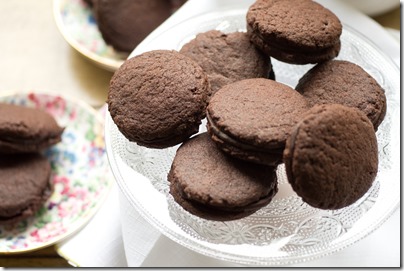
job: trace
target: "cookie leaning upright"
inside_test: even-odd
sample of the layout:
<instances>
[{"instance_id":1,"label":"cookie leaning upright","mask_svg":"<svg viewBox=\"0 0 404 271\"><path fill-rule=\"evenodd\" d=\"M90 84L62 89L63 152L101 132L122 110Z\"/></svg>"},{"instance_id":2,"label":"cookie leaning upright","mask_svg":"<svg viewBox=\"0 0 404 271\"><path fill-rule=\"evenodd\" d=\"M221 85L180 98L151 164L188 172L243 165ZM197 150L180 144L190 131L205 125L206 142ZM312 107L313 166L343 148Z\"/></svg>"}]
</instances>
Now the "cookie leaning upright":
<instances>
[{"instance_id":1,"label":"cookie leaning upright","mask_svg":"<svg viewBox=\"0 0 404 271\"><path fill-rule=\"evenodd\" d=\"M123 135L131 141L143 146L154 148L163 148L173 146L183 141L193 134L198 132L201 121L204 117L208 98L210 94L210 88L206 74L198 64L189 58L175 51L161 50L147 52L129 59L116 71L110 82L108 97L108 108L113 120Z\"/></svg>"},{"instance_id":2,"label":"cookie leaning upright","mask_svg":"<svg viewBox=\"0 0 404 271\"><path fill-rule=\"evenodd\" d=\"M64 128L60 127L56 121L51 115L44 111L36 108L32 108L13 104L0 103L0 153L28 153L41 151L61 141L61 138Z\"/></svg>"},{"instance_id":3,"label":"cookie leaning upright","mask_svg":"<svg viewBox=\"0 0 404 271\"><path fill-rule=\"evenodd\" d=\"M265 52L270 56L287 63L294 64L301 64L316 63L332 59L338 55L341 47L340 38L342 31L342 27L341 23L334 13L315 2L311 0L257 0L249 9L247 13L247 30L251 35L251 41L259 48Z\"/></svg>"},{"instance_id":4,"label":"cookie leaning upright","mask_svg":"<svg viewBox=\"0 0 404 271\"><path fill-rule=\"evenodd\" d=\"M368 191L376 176L378 169L378 149L376 136L371 122L360 110L337 104L315 105L305 114L303 118L294 128L286 143L284 154L284 161L288 180L296 193L311 206L323 209L335 209L342 208L354 203Z\"/></svg>"}]
</instances>

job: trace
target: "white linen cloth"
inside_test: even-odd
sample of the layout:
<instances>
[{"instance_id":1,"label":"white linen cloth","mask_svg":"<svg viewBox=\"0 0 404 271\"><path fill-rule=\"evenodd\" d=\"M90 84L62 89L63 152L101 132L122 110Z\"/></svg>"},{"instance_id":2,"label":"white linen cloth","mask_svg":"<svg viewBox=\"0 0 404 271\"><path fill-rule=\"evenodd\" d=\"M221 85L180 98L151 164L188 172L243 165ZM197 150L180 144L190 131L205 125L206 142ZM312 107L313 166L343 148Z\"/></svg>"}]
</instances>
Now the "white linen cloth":
<instances>
[{"instance_id":1,"label":"white linen cloth","mask_svg":"<svg viewBox=\"0 0 404 271\"><path fill-rule=\"evenodd\" d=\"M60 243L58 251L75 265L90 267L220 267L235 267L240 265L211 258L192 251L172 241L160 233L143 219L115 185L108 199L92 220L76 235ZM400 267L400 213L398 209L380 228L359 242L343 250L323 258L294 265L292 267ZM343 3L323 0L318 2L330 9L342 20L369 38L396 62L400 66L400 50L399 43L382 27L371 19ZM171 26L187 18L216 9L226 7L247 7L252 4L254 0L189 0L182 8L147 38L151 38Z\"/></svg>"}]
</instances>

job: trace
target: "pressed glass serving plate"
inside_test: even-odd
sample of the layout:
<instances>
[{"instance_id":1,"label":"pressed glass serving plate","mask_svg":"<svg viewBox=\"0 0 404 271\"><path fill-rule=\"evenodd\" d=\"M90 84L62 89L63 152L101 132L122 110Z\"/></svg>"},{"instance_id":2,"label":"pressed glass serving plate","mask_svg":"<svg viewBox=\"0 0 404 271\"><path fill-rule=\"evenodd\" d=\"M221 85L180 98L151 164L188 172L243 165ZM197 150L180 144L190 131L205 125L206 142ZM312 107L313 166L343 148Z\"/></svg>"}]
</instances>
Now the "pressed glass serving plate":
<instances>
[{"instance_id":1,"label":"pressed glass serving plate","mask_svg":"<svg viewBox=\"0 0 404 271\"><path fill-rule=\"evenodd\" d=\"M399 150L400 124L399 70L395 64L368 40L345 24L341 38L342 48L338 59L348 60L359 65L372 75L385 90L388 107L385 119L377 131L379 154L379 169L376 180L371 188L362 198L352 205L338 210L322 210L311 207L302 201L293 191L288 183L283 164L278 167L279 192L268 206L243 219L225 222L220 222L205 220L188 213L177 204L169 193L169 184L166 177L178 146L161 150L149 149L130 142L121 134L108 113L106 121L105 132L107 152L112 170L118 184L124 195L138 212L151 224L171 239L188 248L208 256L241 264L260 265L274 265L291 264L318 258L340 250L358 241L379 227L399 207L400 195L400 155ZM178 50L198 33L216 29L224 32L245 31L245 18L246 10L228 10L219 12L204 14L181 23L151 39L147 39L132 52L131 57L146 51L158 49L169 49ZM294 87L300 78L312 65L291 65L272 59L276 80ZM200 132L206 131L204 121L200 128Z\"/></svg>"}]
</instances>

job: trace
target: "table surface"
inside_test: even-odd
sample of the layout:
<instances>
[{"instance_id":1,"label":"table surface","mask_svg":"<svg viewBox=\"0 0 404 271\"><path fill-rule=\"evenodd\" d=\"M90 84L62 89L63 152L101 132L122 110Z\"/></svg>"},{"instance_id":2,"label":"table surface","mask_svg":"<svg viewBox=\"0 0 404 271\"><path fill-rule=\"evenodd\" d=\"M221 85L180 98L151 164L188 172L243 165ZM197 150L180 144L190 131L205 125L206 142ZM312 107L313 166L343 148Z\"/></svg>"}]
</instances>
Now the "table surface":
<instances>
[{"instance_id":1,"label":"table surface","mask_svg":"<svg viewBox=\"0 0 404 271\"><path fill-rule=\"evenodd\" d=\"M41 1L29 0L16 0L12 1L2 1L0 12L0 30L2 34L0 47L3 54L0 64L0 78L1 86L0 91L21 90L42 90L51 88L74 95L75 90L86 90L81 95L86 102L95 107L102 105L106 99L109 81L113 73L98 68L71 48L65 42L55 26L52 11L52 0ZM36 251L22 254L0 256L0 267L72 267L67 261L58 255L53 245ZM399 7L389 12L372 18L384 26L399 30L401 12ZM36 35L29 29L38 31L40 29L47 32L40 35L50 38L41 44L40 48L29 47ZM30 77L30 69L23 68L32 66L25 65L26 61L34 61L44 71L41 73L35 72L35 78ZM45 56L43 51L55 49L60 50L60 54L66 54L69 56L50 59ZM12 24L13 20L26 20L19 23L17 28ZM16 68L16 62L23 64L19 69L10 70L10 66ZM64 73L64 77L59 77L60 73ZM16 52L22 53L16 56ZM32 42L34 44L39 42Z\"/></svg>"}]
</instances>

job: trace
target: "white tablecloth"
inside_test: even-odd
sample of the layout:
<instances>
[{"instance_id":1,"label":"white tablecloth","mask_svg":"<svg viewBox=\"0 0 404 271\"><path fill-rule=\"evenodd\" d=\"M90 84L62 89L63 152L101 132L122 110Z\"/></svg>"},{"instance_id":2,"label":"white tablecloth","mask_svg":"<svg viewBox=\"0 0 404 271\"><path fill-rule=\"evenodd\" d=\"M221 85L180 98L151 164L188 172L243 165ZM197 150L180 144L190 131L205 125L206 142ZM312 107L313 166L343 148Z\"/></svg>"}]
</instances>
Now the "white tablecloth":
<instances>
[{"instance_id":1,"label":"white tablecloth","mask_svg":"<svg viewBox=\"0 0 404 271\"><path fill-rule=\"evenodd\" d=\"M234 267L239 265L204 256L178 245L160 233L146 222L134 209L124 195L120 193L118 187L114 186L109 198L94 218L80 233L59 244L59 252L75 265L94 267L124 267L128 266L155 267L173 267L177 266L196 267L222 267L229 266ZM309 267L363 267L376 266L383 267L400 267L400 214L398 209L392 217L373 233L357 243L337 253L320 259L299 264L292 266ZM323 5L331 9L339 18L367 36L387 54L391 56L398 65L400 64L400 50L399 43L383 28L368 17L349 7L337 1L318 1ZM174 24L190 16L226 6L248 7L253 1L251 0L190 0L186 5L151 35L155 35Z\"/></svg>"}]
</instances>

